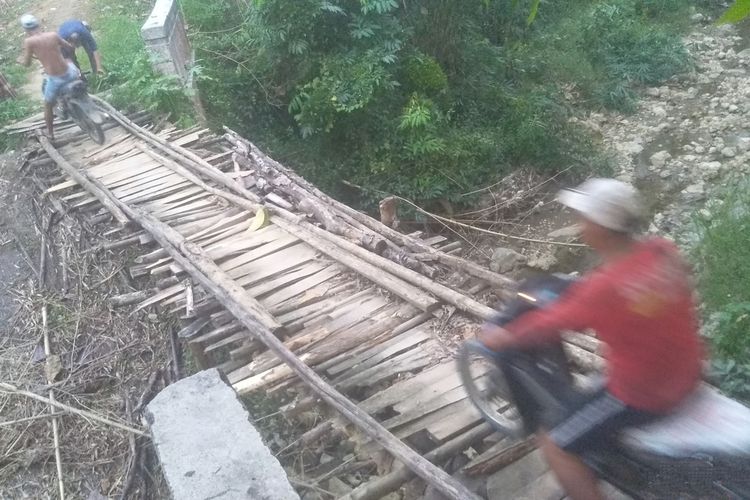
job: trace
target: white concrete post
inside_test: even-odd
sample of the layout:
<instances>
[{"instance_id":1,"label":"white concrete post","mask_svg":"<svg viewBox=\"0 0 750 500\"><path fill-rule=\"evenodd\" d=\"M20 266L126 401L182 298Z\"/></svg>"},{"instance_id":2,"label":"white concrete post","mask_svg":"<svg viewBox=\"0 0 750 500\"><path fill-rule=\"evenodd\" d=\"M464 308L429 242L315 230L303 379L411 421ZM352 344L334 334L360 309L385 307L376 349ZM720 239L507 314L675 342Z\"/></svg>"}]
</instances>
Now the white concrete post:
<instances>
[{"instance_id":1,"label":"white concrete post","mask_svg":"<svg viewBox=\"0 0 750 500\"><path fill-rule=\"evenodd\" d=\"M178 76L188 86L193 85L190 81L190 71L194 61L193 54L186 33L183 17L177 0L157 0L151 14L141 29L142 37L151 55L154 68L164 74L172 74Z\"/></svg>"}]
</instances>

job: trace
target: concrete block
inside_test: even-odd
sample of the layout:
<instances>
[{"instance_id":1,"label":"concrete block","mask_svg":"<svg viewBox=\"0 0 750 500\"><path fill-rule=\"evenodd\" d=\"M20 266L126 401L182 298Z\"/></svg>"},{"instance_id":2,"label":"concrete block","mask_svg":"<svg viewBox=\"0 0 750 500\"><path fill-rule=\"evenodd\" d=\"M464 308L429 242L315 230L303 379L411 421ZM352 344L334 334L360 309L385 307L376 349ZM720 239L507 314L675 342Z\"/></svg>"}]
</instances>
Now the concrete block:
<instances>
[{"instance_id":1,"label":"concrete block","mask_svg":"<svg viewBox=\"0 0 750 500\"><path fill-rule=\"evenodd\" d=\"M179 7L176 0L157 0L149 17L141 28L141 33L144 40L150 40L160 38L167 38L173 30L176 19L179 12Z\"/></svg>"},{"instance_id":2,"label":"concrete block","mask_svg":"<svg viewBox=\"0 0 750 500\"><path fill-rule=\"evenodd\" d=\"M519 460L502 469L488 478L487 485L488 498L495 500L514 500L519 497L519 493L525 487L533 482L547 471L548 467L540 451L536 450Z\"/></svg>"},{"instance_id":3,"label":"concrete block","mask_svg":"<svg viewBox=\"0 0 750 500\"><path fill-rule=\"evenodd\" d=\"M278 460L268 450L256 429L251 425L248 413L230 386L226 384L216 369L211 369L182 380L163 389L146 408L146 415L163 471L175 500L204 500L210 498L219 498L223 500L299 500Z\"/></svg>"}]
</instances>

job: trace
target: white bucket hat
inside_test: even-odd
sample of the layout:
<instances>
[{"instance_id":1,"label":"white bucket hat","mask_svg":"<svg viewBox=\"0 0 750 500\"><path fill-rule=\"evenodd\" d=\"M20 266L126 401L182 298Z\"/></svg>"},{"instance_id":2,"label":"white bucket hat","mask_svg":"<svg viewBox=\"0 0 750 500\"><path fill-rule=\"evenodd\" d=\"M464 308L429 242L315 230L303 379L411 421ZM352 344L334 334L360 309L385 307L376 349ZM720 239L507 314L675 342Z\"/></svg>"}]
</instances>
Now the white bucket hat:
<instances>
[{"instance_id":1,"label":"white bucket hat","mask_svg":"<svg viewBox=\"0 0 750 500\"><path fill-rule=\"evenodd\" d=\"M557 201L566 206L578 212L587 219L606 228L621 232L629 232L633 230L636 224L643 214L643 207L637 190L629 184L614 179L602 178L591 178L576 188L562 190L558 193Z\"/></svg>"}]
</instances>

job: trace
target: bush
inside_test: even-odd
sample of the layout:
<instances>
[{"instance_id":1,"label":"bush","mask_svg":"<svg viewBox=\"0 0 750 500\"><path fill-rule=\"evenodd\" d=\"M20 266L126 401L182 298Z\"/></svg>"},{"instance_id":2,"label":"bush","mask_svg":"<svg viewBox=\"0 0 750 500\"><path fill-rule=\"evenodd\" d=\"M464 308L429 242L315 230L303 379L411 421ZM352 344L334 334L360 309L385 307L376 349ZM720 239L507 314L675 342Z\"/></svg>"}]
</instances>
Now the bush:
<instances>
[{"instance_id":1,"label":"bush","mask_svg":"<svg viewBox=\"0 0 750 500\"><path fill-rule=\"evenodd\" d=\"M213 1L210 6L196 0L183 1L194 46L206 73L199 87L214 125L226 124L245 134L337 197L352 193L341 181L359 185L365 194L349 200L367 205L388 192L428 203L443 199L472 203L460 193L473 191L522 166L550 172L566 169L580 177L605 166L586 132L569 123L574 112L562 90L575 85L588 104L632 107L635 85L659 81L685 68L687 59L676 34L661 26L662 18L674 13L679 0L576 0L562 4L543 4L532 24L528 12L535 1L491 0L397 2L393 0L265 0L251 3L244 12L229 0Z\"/></svg>"},{"instance_id":2,"label":"bush","mask_svg":"<svg viewBox=\"0 0 750 500\"><path fill-rule=\"evenodd\" d=\"M680 0L609 0L597 3L580 3L558 21L542 28L537 41L526 51L532 72L540 78L548 78L551 74L558 80L573 86L580 93L582 98L594 105L627 111L634 110L637 86L658 84L676 74L689 69L690 61L679 35L679 28L684 27L682 23L689 18L688 3Z\"/></svg>"},{"instance_id":3,"label":"bush","mask_svg":"<svg viewBox=\"0 0 750 500\"><path fill-rule=\"evenodd\" d=\"M721 381L721 387L729 393L737 397L750 398L750 247L747 243L750 239L750 186L745 182L738 182L732 192L725 196L722 204L713 208L711 216L696 218L696 225L701 240L692 254L699 277L699 289L706 309L707 329L714 356L714 368Z\"/></svg>"},{"instance_id":4,"label":"bush","mask_svg":"<svg viewBox=\"0 0 750 500\"><path fill-rule=\"evenodd\" d=\"M113 104L120 107L144 109L170 115L173 121L189 124L193 119L193 107L182 83L177 77L158 74L153 69L140 34L140 29L150 10L150 3L137 1L113 6L103 0L98 0L98 16L93 20L94 34L102 54L106 73L104 77L93 79L95 91L111 90Z\"/></svg>"}]
</instances>

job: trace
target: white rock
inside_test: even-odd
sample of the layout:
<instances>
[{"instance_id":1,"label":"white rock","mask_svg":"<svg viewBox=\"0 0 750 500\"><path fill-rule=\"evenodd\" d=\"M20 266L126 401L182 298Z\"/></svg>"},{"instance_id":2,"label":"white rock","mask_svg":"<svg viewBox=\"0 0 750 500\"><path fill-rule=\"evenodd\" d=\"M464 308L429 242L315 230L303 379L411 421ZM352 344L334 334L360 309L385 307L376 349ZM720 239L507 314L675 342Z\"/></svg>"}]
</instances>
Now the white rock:
<instances>
[{"instance_id":1,"label":"white rock","mask_svg":"<svg viewBox=\"0 0 750 500\"><path fill-rule=\"evenodd\" d=\"M733 147L727 146L721 150L721 154L725 157L730 158L736 156L736 149Z\"/></svg>"},{"instance_id":2,"label":"white rock","mask_svg":"<svg viewBox=\"0 0 750 500\"><path fill-rule=\"evenodd\" d=\"M579 236L581 232L581 226L577 224L574 224L569 226L558 229L548 233L548 237L552 239L564 239L573 238Z\"/></svg>"},{"instance_id":3,"label":"white rock","mask_svg":"<svg viewBox=\"0 0 750 500\"><path fill-rule=\"evenodd\" d=\"M700 195L704 194L705 190L703 183L697 183L689 186L685 188L682 192L683 194L694 195Z\"/></svg>"},{"instance_id":4,"label":"white rock","mask_svg":"<svg viewBox=\"0 0 750 500\"><path fill-rule=\"evenodd\" d=\"M543 254L534 256L528 260L527 265L528 267L542 270L543 271L548 271L559 262L553 254Z\"/></svg>"},{"instance_id":5,"label":"white rock","mask_svg":"<svg viewBox=\"0 0 750 500\"><path fill-rule=\"evenodd\" d=\"M703 147L704 146L696 145L694 149L694 152L698 154L702 154L705 152L705 148Z\"/></svg>"},{"instance_id":6,"label":"white rock","mask_svg":"<svg viewBox=\"0 0 750 500\"><path fill-rule=\"evenodd\" d=\"M641 153L644 148L642 142L635 140L637 141L628 142L624 143L619 146L619 149L625 153L631 155L636 155Z\"/></svg>"},{"instance_id":7,"label":"white rock","mask_svg":"<svg viewBox=\"0 0 750 500\"><path fill-rule=\"evenodd\" d=\"M671 159L671 156L669 152L665 150L653 154L649 159L651 165L655 167L660 168L664 166L669 159Z\"/></svg>"},{"instance_id":8,"label":"white rock","mask_svg":"<svg viewBox=\"0 0 750 500\"><path fill-rule=\"evenodd\" d=\"M526 257L519 253L511 249L505 248L496 248L491 257L490 264L490 268L493 272L500 273L506 273L512 271L520 265L526 262Z\"/></svg>"}]
</instances>

